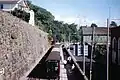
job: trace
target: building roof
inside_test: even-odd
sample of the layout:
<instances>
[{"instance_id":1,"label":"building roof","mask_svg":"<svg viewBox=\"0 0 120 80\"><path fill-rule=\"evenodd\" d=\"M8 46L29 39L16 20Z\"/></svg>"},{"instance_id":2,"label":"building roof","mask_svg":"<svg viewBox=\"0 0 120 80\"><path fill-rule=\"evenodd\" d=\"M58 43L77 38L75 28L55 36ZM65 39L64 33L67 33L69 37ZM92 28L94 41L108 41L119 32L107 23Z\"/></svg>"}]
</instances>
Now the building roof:
<instances>
[{"instance_id":1,"label":"building roof","mask_svg":"<svg viewBox=\"0 0 120 80\"><path fill-rule=\"evenodd\" d=\"M60 52L58 51L52 51L49 55L47 59L48 60L60 60Z\"/></svg>"},{"instance_id":2,"label":"building roof","mask_svg":"<svg viewBox=\"0 0 120 80\"><path fill-rule=\"evenodd\" d=\"M98 35L107 35L107 27L96 27L95 29L95 33ZM84 27L82 28L83 30L83 35L92 35L92 27Z\"/></svg>"}]
</instances>

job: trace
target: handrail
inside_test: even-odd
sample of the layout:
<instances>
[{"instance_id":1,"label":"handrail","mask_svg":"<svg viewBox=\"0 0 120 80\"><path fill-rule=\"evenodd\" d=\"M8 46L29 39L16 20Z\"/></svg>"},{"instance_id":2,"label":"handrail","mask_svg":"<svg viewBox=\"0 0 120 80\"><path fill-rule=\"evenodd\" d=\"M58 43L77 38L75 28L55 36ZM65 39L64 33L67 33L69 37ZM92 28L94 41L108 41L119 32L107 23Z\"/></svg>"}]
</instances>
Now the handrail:
<instances>
[{"instance_id":1,"label":"handrail","mask_svg":"<svg viewBox=\"0 0 120 80\"><path fill-rule=\"evenodd\" d=\"M78 64L77 61L70 51L65 48L68 53L71 57L74 63L78 69L81 74L83 75L85 80L88 80L87 76L86 76Z\"/></svg>"}]
</instances>

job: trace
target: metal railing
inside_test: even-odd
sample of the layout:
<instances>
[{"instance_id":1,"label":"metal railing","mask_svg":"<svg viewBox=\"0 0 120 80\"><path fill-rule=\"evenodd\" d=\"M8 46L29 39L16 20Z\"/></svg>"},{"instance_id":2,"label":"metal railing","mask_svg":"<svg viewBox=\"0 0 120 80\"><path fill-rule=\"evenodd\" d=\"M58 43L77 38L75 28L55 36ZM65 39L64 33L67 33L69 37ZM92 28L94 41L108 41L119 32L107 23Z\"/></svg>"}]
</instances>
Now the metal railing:
<instances>
[{"instance_id":1,"label":"metal railing","mask_svg":"<svg viewBox=\"0 0 120 80\"><path fill-rule=\"evenodd\" d=\"M77 61L70 51L65 48L68 53L72 59L75 65L78 69L79 71L83 76L85 80L88 80L87 76L85 74L82 70L77 62Z\"/></svg>"}]
</instances>

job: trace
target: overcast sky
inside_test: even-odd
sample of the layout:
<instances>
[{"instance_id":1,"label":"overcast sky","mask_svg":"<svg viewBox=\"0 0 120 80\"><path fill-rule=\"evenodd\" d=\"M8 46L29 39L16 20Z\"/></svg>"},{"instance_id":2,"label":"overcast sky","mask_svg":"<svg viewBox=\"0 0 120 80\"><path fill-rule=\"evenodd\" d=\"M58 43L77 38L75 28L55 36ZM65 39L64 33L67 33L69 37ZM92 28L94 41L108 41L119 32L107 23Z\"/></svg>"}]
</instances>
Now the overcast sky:
<instances>
[{"instance_id":1,"label":"overcast sky","mask_svg":"<svg viewBox=\"0 0 120 80\"><path fill-rule=\"evenodd\" d=\"M109 8L110 6L111 18L111 19L116 18L120 18L120 0L31 0L33 4L35 4L46 9L52 13L55 17L56 20L63 21L69 23L76 23L80 25L90 25L91 23L95 23L99 26L102 27L106 26L106 19L107 19L109 15L108 16L109 12ZM120 21L115 21L119 24L120 22Z\"/></svg>"}]
</instances>

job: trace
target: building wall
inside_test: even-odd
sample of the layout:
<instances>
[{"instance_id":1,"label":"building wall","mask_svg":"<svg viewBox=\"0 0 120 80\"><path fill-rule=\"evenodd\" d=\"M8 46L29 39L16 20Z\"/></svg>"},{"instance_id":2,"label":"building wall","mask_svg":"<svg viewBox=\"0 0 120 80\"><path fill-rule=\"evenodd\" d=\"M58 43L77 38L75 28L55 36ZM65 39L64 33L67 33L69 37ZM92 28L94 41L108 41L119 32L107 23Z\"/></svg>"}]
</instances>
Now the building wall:
<instances>
[{"instance_id":1,"label":"building wall","mask_svg":"<svg viewBox=\"0 0 120 80\"><path fill-rule=\"evenodd\" d=\"M83 42L91 43L91 36L83 36Z\"/></svg>"},{"instance_id":2,"label":"building wall","mask_svg":"<svg viewBox=\"0 0 120 80\"><path fill-rule=\"evenodd\" d=\"M110 53L111 51L110 58L111 63L120 65L120 34L119 30L120 32L120 27L114 27L116 28L111 28L111 44L110 51L111 49Z\"/></svg>"},{"instance_id":3,"label":"building wall","mask_svg":"<svg viewBox=\"0 0 120 80\"><path fill-rule=\"evenodd\" d=\"M16 9L14 8L22 9L22 7L19 5L23 5L21 4L17 5L19 4L3 4L3 10L6 11L10 11ZM24 10L25 9L23 9L23 10Z\"/></svg>"},{"instance_id":4,"label":"building wall","mask_svg":"<svg viewBox=\"0 0 120 80\"><path fill-rule=\"evenodd\" d=\"M3 8L6 9L11 9L16 5L14 4L3 4Z\"/></svg>"},{"instance_id":5,"label":"building wall","mask_svg":"<svg viewBox=\"0 0 120 80\"><path fill-rule=\"evenodd\" d=\"M107 36L95 36L94 38L96 43L101 44L106 44L107 42ZM89 43L91 43L91 36L84 36L83 41Z\"/></svg>"},{"instance_id":6,"label":"building wall","mask_svg":"<svg viewBox=\"0 0 120 80\"><path fill-rule=\"evenodd\" d=\"M18 8L23 10L27 10L28 12L28 7L25 5L24 0L20 0L19 2L13 3L8 3L6 2L2 3L4 2L0 3L1 4L3 4L3 10L8 11L15 10L13 9Z\"/></svg>"},{"instance_id":7,"label":"building wall","mask_svg":"<svg viewBox=\"0 0 120 80\"><path fill-rule=\"evenodd\" d=\"M16 4L3 4L3 10L8 11L9 11L14 8Z\"/></svg>"},{"instance_id":8,"label":"building wall","mask_svg":"<svg viewBox=\"0 0 120 80\"><path fill-rule=\"evenodd\" d=\"M100 43L105 43L106 45L107 41L107 36L95 36L95 42Z\"/></svg>"}]
</instances>

